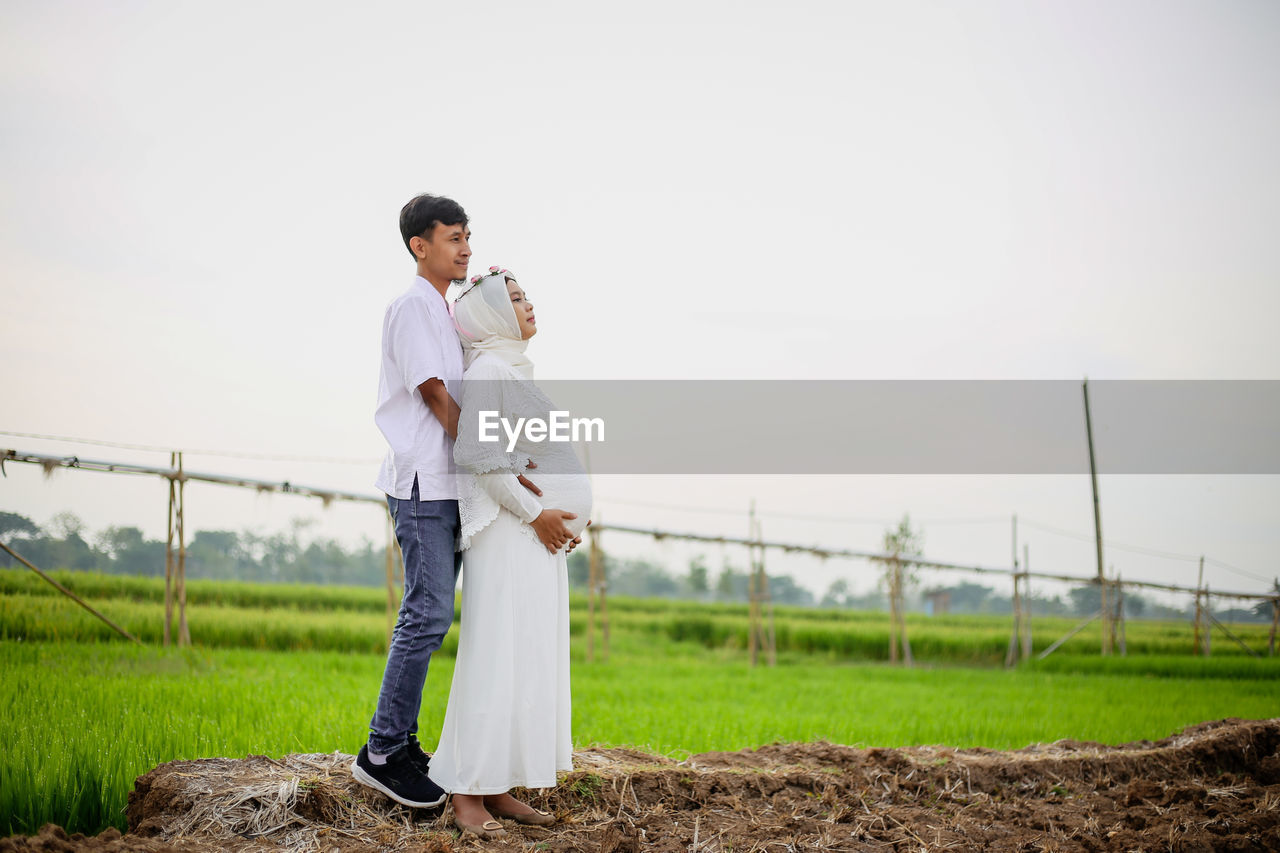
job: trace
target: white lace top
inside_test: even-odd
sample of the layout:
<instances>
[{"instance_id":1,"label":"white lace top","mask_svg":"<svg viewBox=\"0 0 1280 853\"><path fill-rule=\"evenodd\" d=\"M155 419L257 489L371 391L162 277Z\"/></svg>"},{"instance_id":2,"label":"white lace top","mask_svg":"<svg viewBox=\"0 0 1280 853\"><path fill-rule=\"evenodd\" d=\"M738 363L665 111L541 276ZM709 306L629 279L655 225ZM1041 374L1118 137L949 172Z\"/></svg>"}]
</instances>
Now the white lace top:
<instances>
[{"instance_id":1,"label":"white lace top","mask_svg":"<svg viewBox=\"0 0 1280 853\"><path fill-rule=\"evenodd\" d=\"M547 418L554 406L531 380L522 378L503 360L482 352L466 370L463 377L458 434L453 450L458 472L459 509L461 524L460 548L469 548L472 537L492 522L503 509L523 520L520 530L541 545L530 524L547 507L575 513L578 517L565 523L576 537L586 526L593 501L589 481L570 442L530 441L522 429L512 450L508 453L509 435L500 425L496 430L497 441L480 441L480 412L498 412L513 428L520 418ZM540 499L518 482L517 476L525 473L543 493ZM529 459L536 463L536 469L527 470Z\"/></svg>"}]
</instances>

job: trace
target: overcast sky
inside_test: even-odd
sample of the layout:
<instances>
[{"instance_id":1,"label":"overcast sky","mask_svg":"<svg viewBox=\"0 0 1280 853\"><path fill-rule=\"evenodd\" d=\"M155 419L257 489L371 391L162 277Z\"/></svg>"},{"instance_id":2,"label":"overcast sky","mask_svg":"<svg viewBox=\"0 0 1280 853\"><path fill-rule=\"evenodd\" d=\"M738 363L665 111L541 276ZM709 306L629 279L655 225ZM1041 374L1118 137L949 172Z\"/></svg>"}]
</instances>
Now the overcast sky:
<instances>
[{"instance_id":1,"label":"overcast sky","mask_svg":"<svg viewBox=\"0 0 1280 853\"><path fill-rule=\"evenodd\" d=\"M545 378L1280 379L1280 108L1280 7L1271 2L685 3L370 3L339 12L314 4L7 2L0 5L0 274L4 277L2 430L191 449L355 460L346 465L189 455L186 466L369 492L383 443L372 421L381 312L414 273L396 227L400 205L422 190L453 195L471 214L475 271L496 263L514 270L537 307L540 334L529 350ZM1008 564L1009 530L1010 513L1086 535L1093 531L1087 478L896 478L598 482L598 512L609 521L741 534L746 520L694 510L744 508L755 496L769 536L869 548L887 520L909 511L923 520L932 557ZM1264 589L1280 554L1280 477L1103 477L1103 526L1108 538L1180 555L1179 560L1113 550L1107 559L1126 575L1194 583L1198 553L1245 571L1212 570L1218 588ZM46 482L35 469L11 465L0 485L0 507L43 521L70 508L94 527L129 523L164 534L163 485L71 471ZM321 510L300 500L191 486L189 527L282 529L296 515L316 519L312 533L381 539L376 508ZM1091 545L1028 529L1041 568L1092 574ZM0 435L0 447L164 464L164 455ZM865 523L800 522L787 514L862 519Z\"/></svg>"}]
</instances>

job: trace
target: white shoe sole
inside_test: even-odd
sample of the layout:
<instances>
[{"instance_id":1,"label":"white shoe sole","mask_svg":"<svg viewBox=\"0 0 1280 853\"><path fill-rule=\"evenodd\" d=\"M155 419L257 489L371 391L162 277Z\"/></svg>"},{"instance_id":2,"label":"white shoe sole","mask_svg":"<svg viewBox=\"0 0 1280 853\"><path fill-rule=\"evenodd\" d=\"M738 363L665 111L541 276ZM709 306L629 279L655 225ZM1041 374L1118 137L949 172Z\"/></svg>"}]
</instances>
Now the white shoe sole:
<instances>
[{"instance_id":1,"label":"white shoe sole","mask_svg":"<svg viewBox=\"0 0 1280 853\"><path fill-rule=\"evenodd\" d=\"M410 800L399 795L385 786L362 769L358 764L358 760L353 760L351 771L353 778L365 786L373 788L391 799L403 805L415 808L435 808L444 803L448 796L447 792L441 795L437 800L428 802L419 802Z\"/></svg>"}]
</instances>

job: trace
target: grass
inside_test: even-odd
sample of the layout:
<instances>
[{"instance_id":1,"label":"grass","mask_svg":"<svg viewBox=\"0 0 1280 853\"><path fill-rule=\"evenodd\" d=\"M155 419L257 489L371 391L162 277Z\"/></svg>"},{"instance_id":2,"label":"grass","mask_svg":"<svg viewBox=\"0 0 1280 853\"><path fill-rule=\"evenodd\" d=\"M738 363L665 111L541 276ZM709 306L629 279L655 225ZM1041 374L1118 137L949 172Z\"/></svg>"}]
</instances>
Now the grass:
<instances>
[{"instance_id":1,"label":"grass","mask_svg":"<svg viewBox=\"0 0 1280 853\"><path fill-rule=\"evenodd\" d=\"M824 740L862 746L897 746L927 743L1008 748L1066 737L1114 743L1163 737L1192 723L1229 716L1266 717L1280 713L1280 692L1272 671L1241 678L1183 678L1122 673L979 670L968 668L900 669L880 665L791 660L775 669L752 669L732 655L708 653L690 644L621 642L609 664L574 663L574 729L576 745L628 745L675 756L707 750L733 750L775 741ZM0 730L8 747L0 759L0 834L32 833L47 821L59 822L70 831L97 832L110 825L124 828L123 808L134 778L165 761L213 756L355 751L364 739L383 664L382 655L230 649L179 650L118 644L60 644L0 642L5 678L0 686ZM424 743L430 746L441 723L454 659L443 655L433 660L420 721Z\"/></svg>"},{"instance_id":2,"label":"grass","mask_svg":"<svg viewBox=\"0 0 1280 853\"><path fill-rule=\"evenodd\" d=\"M585 603L573 601L574 733L577 745L626 745L670 755L817 739L862 746L897 746L928 743L1008 749L1067 737L1113 743L1160 738L1191 724L1224 717L1280 716L1280 659L1256 659L1215 640L1214 658L1192 657L1189 624L1129 622L1127 658L1099 658L1097 632L1083 632L1052 657L1011 671L957 665L999 663L1009 638L1007 616L908 617L913 648L925 664L913 670L883 666L889 628L887 614L776 608L780 667L753 669L745 664L746 606L611 598L612 654L609 663L585 664ZM166 761L188 758L355 750L363 742L385 659L385 591L359 588L211 583L188 584L188 616L195 649L160 649L164 583L154 579L61 572L57 577L150 645L130 645L27 571L0 570L0 739L0 835L35 832L45 821L90 834L125 823L122 809L135 777ZM432 663L420 723L424 743L430 745L439 729L452 672L456 630ZM1038 618L1036 648L1043 648L1075 622ZM1265 626L1236 626L1255 648L1265 648Z\"/></svg>"},{"instance_id":3,"label":"grass","mask_svg":"<svg viewBox=\"0 0 1280 853\"><path fill-rule=\"evenodd\" d=\"M188 621L194 642L205 647L351 651L385 651L386 631L386 591L368 588L202 581L188 583ZM659 641L696 644L708 650L745 650L749 625L746 605L613 597L608 604L614 634L638 634ZM779 651L835 661L885 660L888 651L889 619L885 613L777 607L774 623ZM0 639L104 642L118 639L112 631L27 570L0 570ZM910 613L906 618L913 651L919 660L956 664L995 665L1003 661L1011 627L1010 617L999 615L956 615L933 617ZM163 635L163 580L62 571L52 575L144 641L157 643ZM1135 656L1192 656L1194 641L1190 623L1130 621L1126 630L1128 650ZM1034 620L1034 651L1042 651L1076 624L1073 618L1042 617ZM1100 648L1100 626L1095 622L1063 645L1063 653L1088 653ZM1266 650L1267 625L1251 624L1231 628L1255 650ZM1214 657L1244 657L1248 653L1215 631ZM579 595L574 600L573 633L585 630L585 600Z\"/></svg>"}]
</instances>

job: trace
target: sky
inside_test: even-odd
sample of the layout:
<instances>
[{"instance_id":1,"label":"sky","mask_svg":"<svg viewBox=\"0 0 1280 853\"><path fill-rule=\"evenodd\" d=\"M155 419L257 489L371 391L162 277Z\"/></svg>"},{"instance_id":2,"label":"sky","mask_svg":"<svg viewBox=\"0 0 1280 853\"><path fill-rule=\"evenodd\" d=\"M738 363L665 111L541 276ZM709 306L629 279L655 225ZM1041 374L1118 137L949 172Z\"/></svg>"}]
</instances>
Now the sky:
<instances>
[{"instance_id":1,"label":"sky","mask_svg":"<svg viewBox=\"0 0 1280 853\"><path fill-rule=\"evenodd\" d=\"M381 312L414 274L396 225L400 206L419 191L456 197L471 215L474 272L495 263L515 271L537 309L540 331L529 352L547 379L1280 379L1280 160L1280 9L1270 2L800 3L370 3L340 10L303 3L0 3L0 274L3 288L1 429L0 447L163 465L167 454L29 438L48 434L187 451L186 467L370 493L383 442L373 423ZM1008 566L1015 512L1034 567L1086 576L1095 573L1088 478L991 476L600 478L596 515L609 523L742 535L753 498L768 538L867 549L905 512L923 524L930 557ZM1280 477L1107 475L1100 482L1105 538L1171 556L1107 549L1123 576L1194 584L1201 553L1213 587L1250 591L1268 588L1280 549ZM160 481L9 465L0 486L0 508L44 521L69 508L95 530L114 523L164 535L166 490ZM377 507L320 508L299 498L189 486L188 527L275 530L307 518L312 534L382 541ZM779 562L817 589L845 570L865 589L873 573L865 566ZM664 548L618 534L608 544L619 553L661 553Z\"/></svg>"}]
</instances>

